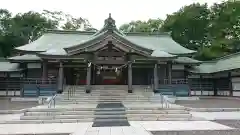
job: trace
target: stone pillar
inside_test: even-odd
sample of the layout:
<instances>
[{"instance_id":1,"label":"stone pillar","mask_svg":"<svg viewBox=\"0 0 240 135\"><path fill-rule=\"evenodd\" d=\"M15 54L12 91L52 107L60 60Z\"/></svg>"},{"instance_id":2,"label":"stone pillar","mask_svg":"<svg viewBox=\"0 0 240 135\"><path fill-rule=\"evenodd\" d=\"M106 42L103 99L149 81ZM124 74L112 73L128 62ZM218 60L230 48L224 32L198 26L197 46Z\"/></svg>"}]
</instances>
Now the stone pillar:
<instances>
[{"instance_id":1,"label":"stone pillar","mask_svg":"<svg viewBox=\"0 0 240 135\"><path fill-rule=\"evenodd\" d=\"M58 92L62 92L63 90L63 83L64 75L63 68L63 64L60 60L59 68L58 79Z\"/></svg>"},{"instance_id":2,"label":"stone pillar","mask_svg":"<svg viewBox=\"0 0 240 135\"><path fill-rule=\"evenodd\" d=\"M159 82L158 73L158 64L155 64L154 67L154 89L155 91L158 87Z\"/></svg>"},{"instance_id":3,"label":"stone pillar","mask_svg":"<svg viewBox=\"0 0 240 135\"><path fill-rule=\"evenodd\" d=\"M91 87L91 63L88 63L87 67L87 71L86 82L86 93L90 93Z\"/></svg>"},{"instance_id":4,"label":"stone pillar","mask_svg":"<svg viewBox=\"0 0 240 135\"><path fill-rule=\"evenodd\" d=\"M47 61L44 60L42 63L42 80L45 81L47 80L48 71L47 70Z\"/></svg>"},{"instance_id":5,"label":"stone pillar","mask_svg":"<svg viewBox=\"0 0 240 135\"><path fill-rule=\"evenodd\" d=\"M168 84L172 84L172 63L168 63Z\"/></svg>"},{"instance_id":6,"label":"stone pillar","mask_svg":"<svg viewBox=\"0 0 240 135\"><path fill-rule=\"evenodd\" d=\"M131 93L132 93L132 65L130 62L128 65L128 92Z\"/></svg>"}]
</instances>

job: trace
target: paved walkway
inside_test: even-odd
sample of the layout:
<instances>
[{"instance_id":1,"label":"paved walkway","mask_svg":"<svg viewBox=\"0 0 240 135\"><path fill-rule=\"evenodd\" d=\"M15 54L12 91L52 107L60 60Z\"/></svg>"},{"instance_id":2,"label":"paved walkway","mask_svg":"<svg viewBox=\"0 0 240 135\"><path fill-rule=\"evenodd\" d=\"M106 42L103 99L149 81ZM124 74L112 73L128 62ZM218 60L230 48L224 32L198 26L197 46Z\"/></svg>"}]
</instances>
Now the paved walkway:
<instances>
[{"instance_id":1,"label":"paved walkway","mask_svg":"<svg viewBox=\"0 0 240 135\"><path fill-rule=\"evenodd\" d=\"M240 112L189 112L195 117L200 117L205 119L206 120L240 120Z\"/></svg>"},{"instance_id":2,"label":"paved walkway","mask_svg":"<svg viewBox=\"0 0 240 135\"><path fill-rule=\"evenodd\" d=\"M130 121L130 126L116 127L92 127L93 122L79 123L68 123L40 124L4 124L0 125L0 135L13 134L11 135L22 134L59 134L66 133L74 135L151 135L151 131L172 131L201 130L233 130L234 128L219 124L214 122L208 121L144 121Z\"/></svg>"},{"instance_id":3,"label":"paved walkway","mask_svg":"<svg viewBox=\"0 0 240 135\"><path fill-rule=\"evenodd\" d=\"M240 112L189 112L195 117L204 118L204 121L129 121L130 126L112 127L92 127L93 122L77 123L63 123L41 124L0 124L0 135L4 135L31 134L60 134L83 135L165 135L168 133L172 135L202 135L206 134L211 135L215 135L219 134L224 135L240 135ZM72 105L57 105L56 108L96 108L97 104L74 104ZM18 120L22 114L8 114L6 115L0 115L0 121L11 120ZM151 106L157 107L161 104L151 104L123 104L127 107L143 107L143 108ZM47 108L46 104L32 108ZM183 107L178 105L171 105L171 107Z\"/></svg>"},{"instance_id":4,"label":"paved walkway","mask_svg":"<svg viewBox=\"0 0 240 135\"><path fill-rule=\"evenodd\" d=\"M17 110L27 108L34 107L39 105L38 102L35 102L31 101L25 102L11 101L10 98L2 98L1 96L0 101L1 104L0 105L0 110Z\"/></svg>"}]
</instances>

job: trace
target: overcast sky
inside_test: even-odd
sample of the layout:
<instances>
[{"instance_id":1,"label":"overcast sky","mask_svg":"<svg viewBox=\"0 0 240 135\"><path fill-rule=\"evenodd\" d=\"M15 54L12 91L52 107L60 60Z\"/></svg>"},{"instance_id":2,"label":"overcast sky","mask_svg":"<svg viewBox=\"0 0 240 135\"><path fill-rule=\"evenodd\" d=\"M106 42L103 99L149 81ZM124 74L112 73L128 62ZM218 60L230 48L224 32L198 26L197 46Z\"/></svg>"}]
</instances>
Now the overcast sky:
<instances>
[{"instance_id":1,"label":"overcast sky","mask_svg":"<svg viewBox=\"0 0 240 135\"><path fill-rule=\"evenodd\" d=\"M132 20L146 20L150 18L160 18L165 19L166 15L176 11L182 7L182 6L190 4L194 2L207 3L211 5L215 2L220 2L223 0L1 0L1 8L7 9L15 14L21 12L26 12L31 10L34 11L41 11L45 9L52 11L62 11L69 14L73 15L75 17L83 17L89 20L93 27L98 29L102 27L105 18L107 18L109 13L111 13L113 17L116 21L117 26L122 25L121 24L129 22Z\"/></svg>"}]
</instances>

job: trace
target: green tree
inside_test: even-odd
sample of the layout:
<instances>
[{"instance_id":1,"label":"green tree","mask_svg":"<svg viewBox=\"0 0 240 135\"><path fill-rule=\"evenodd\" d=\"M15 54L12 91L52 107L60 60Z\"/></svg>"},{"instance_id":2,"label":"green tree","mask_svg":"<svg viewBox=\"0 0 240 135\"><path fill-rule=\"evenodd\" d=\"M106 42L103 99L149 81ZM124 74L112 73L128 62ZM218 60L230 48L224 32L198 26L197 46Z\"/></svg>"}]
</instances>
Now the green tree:
<instances>
[{"instance_id":1,"label":"green tree","mask_svg":"<svg viewBox=\"0 0 240 135\"><path fill-rule=\"evenodd\" d=\"M65 30L80 30L78 29L85 30L93 30L92 26L88 20L84 18L80 17L76 18L69 14L67 14L61 11L54 11L44 10L43 13L47 18L52 18L50 19L54 20L60 24L62 24L58 27Z\"/></svg>"},{"instance_id":2,"label":"green tree","mask_svg":"<svg viewBox=\"0 0 240 135\"><path fill-rule=\"evenodd\" d=\"M215 46L219 46L223 48L224 52L223 51L222 55L230 53L232 53L240 51L240 1L228 1L218 4L214 4L211 8L211 20L209 30L209 35L211 36L212 42L212 51L215 51Z\"/></svg>"},{"instance_id":3,"label":"green tree","mask_svg":"<svg viewBox=\"0 0 240 135\"><path fill-rule=\"evenodd\" d=\"M57 28L58 24L58 23L47 18L36 12L29 12L21 14L18 14L12 17L10 12L6 10L0 10L1 27L0 48L1 52L0 55L4 57L10 56L13 50L13 48L22 45L26 44L34 40L39 36L40 36L45 29L52 29Z\"/></svg>"},{"instance_id":4,"label":"green tree","mask_svg":"<svg viewBox=\"0 0 240 135\"><path fill-rule=\"evenodd\" d=\"M182 8L178 11L174 13L171 15L167 15L167 17L162 26L162 30L166 32L171 32L171 35L174 40L187 48L195 50L202 48L202 46L208 45L208 37L207 39L208 33L209 17L210 11L208 8L207 4L203 4L195 3L190 5L189 5Z\"/></svg>"},{"instance_id":5,"label":"green tree","mask_svg":"<svg viewBox=\"0 0 240 135\"><path fill-rule=\"evenodd\" d=\"M160 31L163 21L164 20L158 19L150 19L147 21L139 21L141 20L136 21L132 21L132 22L121 25L119 29L124 32L150 32L148 33L156 32Z\"/></svg>"}]
</instances>

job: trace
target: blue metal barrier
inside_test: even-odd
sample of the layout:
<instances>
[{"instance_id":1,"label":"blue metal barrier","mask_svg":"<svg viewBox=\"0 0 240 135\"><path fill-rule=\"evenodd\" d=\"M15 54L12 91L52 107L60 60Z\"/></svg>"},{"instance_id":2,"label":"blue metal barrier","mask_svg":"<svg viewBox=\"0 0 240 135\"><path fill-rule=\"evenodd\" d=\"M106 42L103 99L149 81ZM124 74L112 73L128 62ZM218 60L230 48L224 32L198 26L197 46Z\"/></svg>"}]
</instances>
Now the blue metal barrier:
<instances>
[{"instance_id":1,"label":"blue metal barrier","mask_svg":"<svg viewBox=\"0 0 240 135\"><path fill-rule=\"evenodd\" d=\"M161 85L159 88L155 89L155 93L161 93L163 95L171 95L180 97L189 96L190 94L190 87L186 84L173 84L171 85Z\"/></svg>"},{"instance_id":2,"label":"blue metal barrier","mask_svg":"<svg viewBox=\"0 0 240 135\"><path fill-rule=\"evenodd\" d=\"M55 84L24 84L23 87L23 96L26 97L31 97L46 96L53 96L51 95L56 94L57 90L57 85Z\"/></svg>"}]
</instances>

